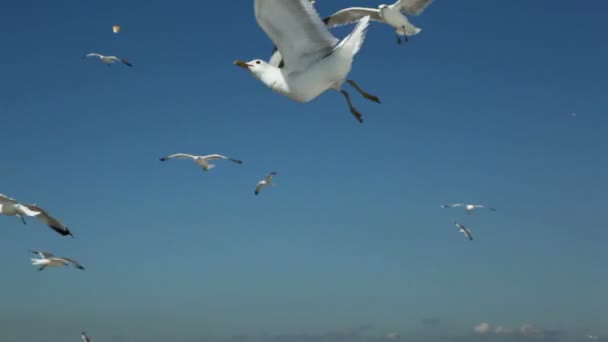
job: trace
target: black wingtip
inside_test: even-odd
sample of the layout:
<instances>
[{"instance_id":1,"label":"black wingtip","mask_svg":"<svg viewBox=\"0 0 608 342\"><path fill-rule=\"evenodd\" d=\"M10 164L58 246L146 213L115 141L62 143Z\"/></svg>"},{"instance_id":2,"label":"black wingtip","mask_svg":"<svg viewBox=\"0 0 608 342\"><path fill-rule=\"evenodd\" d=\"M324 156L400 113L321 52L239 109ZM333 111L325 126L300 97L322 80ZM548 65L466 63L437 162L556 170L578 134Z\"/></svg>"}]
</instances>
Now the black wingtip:
<instances>
[{"instance_id":1,"label":"black wingtip","mask_svg":"<svg viewBox=\"0 0 608 342\"><path fill-rule=\"evenodd\" d=\"M324 24L326 24L326 26L329 22L331 18L332 17L327 17L323 19Z\"/></svg>"},{"instance_id":2,"label":"black wingtip","mask_svg":"<svg viewBox=\"0 0 608 342\"><path fill-rule=\"evenodd\" d=\"M165 161L169 159L165 157L164 157L163 157L158 160L163 161Z\"/></svg>"}]
</instances>

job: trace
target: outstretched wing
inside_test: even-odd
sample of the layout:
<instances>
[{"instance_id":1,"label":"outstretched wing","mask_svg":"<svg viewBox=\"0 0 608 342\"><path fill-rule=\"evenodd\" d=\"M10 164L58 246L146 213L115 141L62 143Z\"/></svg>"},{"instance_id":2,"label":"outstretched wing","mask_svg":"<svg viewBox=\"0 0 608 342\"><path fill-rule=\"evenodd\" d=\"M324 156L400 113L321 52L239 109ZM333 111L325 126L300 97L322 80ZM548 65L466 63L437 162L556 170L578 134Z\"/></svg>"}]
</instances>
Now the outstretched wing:
<instances>
[{"instance_id":1,"label":"outstretched wing","mask_svg":"<svg viewBox=\"0 0 608 342\"><path fill-rule=\"evenodd\" d=\"M445 204L440 207L445 208L446 208L457 207L465 205L461 203L457 203L455 204Z\"/></svg>"},{"instance_id":2,"label":"outstretched wing","mask_svg":"<svg viewBox=\"0 0 608 342\"><path fill-rule=\"evenodd\" d=\"M350 24L355 22L366 16L370 16L370 19L376 21L383 21L381 17L378 9L358 7L351 7L339 11L323 19L324 22L328 28Z\"/></svg>"},{"instance_id":3,"label":"outstretched wing","mask_svg":"<svg viewBox=\"0 0 608 342\"><path fill-rule=\"evenodd\" d=\"M193 155L181 153L176 153L178 154L174 154L160 158L161 161L165 161L171 159L195 159L198 157Z\"/></svg>"},{"instance_id":4,"label":"outstretched wing","mask_svg":"<svg viewBox=\"0 0 608 342\"><path fill-rule=\"evenodd\" d=\"M65 236L72 235L67 226L57 219L51 216L43 209L35 205L29 204L23 205L33 211L41 212L35 216L37 218L59 234Z\"/></svg>"},{"instance_id":5,"label":"outstretched wing","mask_svg":"<svg viewBox=\"0 0 608 342\"><path fill-rule=\"evenodd\" d=\"M54 256L52 253L41 251L33 251L33 250L29 252L31 252L38 255L39 257L43 259L47 259Z\"/></svg>"},{"instance_id":6,"label":"outstretched wing","mask_svg":"<svg viewBox=\"0 0 608 342\"><path fill-rule=\"evenodd\" d=\"M274 176L278 173L274 172L272 172L268 174L265 178L266 183L270 184L272 181L273 176Z\"/></svg>"},{"instance_id":7,"label":"outstretched wing","mask_svg":"<svg viewBox=\"0 0 608 342\"><path fill-rule=\"evenodd\" d=\"M405 12L411 15L419 15L430 5L433 0L399 0L396 5L399 7L400 11Z\"/></svg>"},{"instance_id":8,"label":"outstretched wing","mask_svg":"<svg viewBox=\"0 0 608 342\"><path fill-rule=\"evenodd\" d=\"M292 72L303 70L314 62L323 58L332 52L338 41L327 29L309 0L255 0L254 7L257 22L277 47L283 57L286 67Z\"/></svg>"},{"instance_id":9,"label":"outstretched wing","mask_svg":"<svg viewBox=\"0 0 608 342\"><path fill-rule=\"evenodd\" d=\"M0 204L16 204L17 202L16 200L5 195L1 194L0 195Z\"/></svg>"},{"instance_id":10,"label":"outstretched wing","mask_svg":"<svg viewBox=\"0 0 608 342\"><path fill-rule=\"evenodd\" d=\"M78 269L85 270L85 268L79 263L76 260L68 258L62 257L64 258L59 258L61 259L72 264L72 265Z\"/></svg>"}]
</instances>

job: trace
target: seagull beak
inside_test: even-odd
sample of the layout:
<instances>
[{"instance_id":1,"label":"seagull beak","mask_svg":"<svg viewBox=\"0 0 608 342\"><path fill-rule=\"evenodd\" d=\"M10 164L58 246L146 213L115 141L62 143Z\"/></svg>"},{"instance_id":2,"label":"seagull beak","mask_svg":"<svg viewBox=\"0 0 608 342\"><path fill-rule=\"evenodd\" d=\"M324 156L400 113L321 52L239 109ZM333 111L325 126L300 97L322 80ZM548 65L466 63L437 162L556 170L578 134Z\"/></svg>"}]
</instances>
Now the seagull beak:
<instances>
[{"instance_id":1,"label":"seagull beak","mask_svg":"<svg viewBox=\"0 0 608 342\"><path fill-rule=\"evenodd\" d=\"M248 69L249 69L250 65L243 61L237 60L232 63L243 68Z\"/></svg>"}]
</instances>

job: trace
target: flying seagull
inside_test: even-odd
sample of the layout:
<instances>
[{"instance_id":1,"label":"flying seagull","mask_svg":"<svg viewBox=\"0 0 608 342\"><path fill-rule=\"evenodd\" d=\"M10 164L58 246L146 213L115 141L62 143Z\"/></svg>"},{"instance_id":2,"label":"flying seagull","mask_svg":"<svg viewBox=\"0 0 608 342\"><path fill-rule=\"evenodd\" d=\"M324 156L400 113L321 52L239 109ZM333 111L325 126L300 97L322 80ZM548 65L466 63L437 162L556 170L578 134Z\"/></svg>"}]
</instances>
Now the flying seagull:
<instances>
[{"instance_id":1,"label":"flying seagull","mask_svg":"<svg viewBox=\"0 0 608 342\"><path fill-rule=\"evenodd\" d=\"M82 332L81 334L81 338L83 341L84 342L90 342L92 341L85 332Z\"/></svg>"},{"instance_id":2,"label":"flying seagull","mask_svg":"<svg viewBox=\"0 0 608 342\"><path fill-rule=\"evenodd\" d=\"M120 62L132 68L132 64L130 63L125 59L115 56L107 56L97 53L89 53L84 56L83 55L83 59L89 57L96 57L100 59L103 63L109 66L117 62Z\"/></svg>"},{"instance_id":3,"label":"flying seagull","mask_svg":"<svg viewBox=\"0 0 608 342\"><path fill-rule=\"evenodd\" d=\"M63 236L73 236L68 227L60 221L50 215L43 209L34 204L20 204L15 200L4 195L0 194L0 212L5 215L12 216L16 216L20 218L25 225L26 222L23 216L35 217L44 223L56 232Z\"/></svg>"},{"instance_id":4,"label":"flying seagull","mask_svg":"<svg viewBox=\"0 0 608 342\"><path fill-rule=\"evenodd\" d=\"M48 267L54 267L67 266L71 264L76 268L82 270L86 269L76 261L72 259L64 257L56 257L51 253L40 251L31 251L32 253L37 254L40 258L31 258L32 265L39 266L38 270L41 271Z\"/></svg>"},{"instance_id":5,"label":"flying seagull","mask_svg":"<svg viewBox=\"0 0 608 342\"><path fill-rule=\"evenodd\" d=\"M465 208L465 212L468 216L469 215L471 214L473 210L477 209L481 209L481 208L490 210L491 211L496 211L496 209L494 208L490 208L483 205L473 204L469 204L457 203L455 204L447 204L440 206L443 208L461 207L464 206Z\"/></svg>"},{"instance_id":6,"label":"flying seagull","mask_svg":"<svg viewBox=\"0 0 608 342\"><path fill-rule=\"evenodd\" d=\"M227 160L231 161L235 163L242 164L242 161L224 156L219 154L214 154L199 156L181 153L176 153L178 154L174 154L164 157L160 158L160 161L166 161L170 159L191 159L197 164L202 167L205 172L215 167L215 165L208 162L214 160Z\"/></svg>"},{"instance_id":7,"label":"flying seagull","mask_svg":"<svg viewBox=\"0 0 608 342\"><path fill-rule=\"evenodd\" d=\"M472 241L473 239L472 234L471 236L471 231L463 225L454 221L454 223L467 238Z\"/></svg>"},{"instance_id":8,"label":"flying seagull","mask_svg":"<svg viewBox=\"0 0 608 342\"><path fill-rule=\"evenodd\" d=\"M261 189L267 186L273 185L272 180L273 176L274 176L278 173L276 172L271 172L262 180L257 183L254 194L257 195L260 193Z\"/></svg>"},{"instance_id":9,"label":"flying seagull","mask_svg":"<svg viewBox=\"0 0 608 342\"><path fill-rule=\"evenodd\" d=\"M383 22L394 28L397 35L397 41L399 45L402 41L400 36L403 36L406 43L408 40L408 36L412 36L421 32L421 29L411 24L407 17L401 13L406 13L410 15L420 15L433 0L399 0L391 5L382 4L376 9L372 8L356 7L347 8L339 11L324 19L328 28L349 24L361 19L366 16L370 16L371 20Z\"/></svg>"},{"instance_id":10,"label":"flying seagull","mask_svg":"<svg viewBox=\"0 0 608 342\"><path fill-rule=\"evenodd\" d=\"M309 0L254 0L255 15L257 22L277 47L284 61L284 66L280 68L276 58L269 63L258 59L247 62L238 60L233 63L250 71L252 75L274 91L298 102L309 102L330 89L340 91L345 98L351 112L359 122L363 122L362 114L353 106L347 91L342 89L343 82L347 82L366 99L379 103L378 97L365 92L352 80L346 80L352 66L353 58L362 46L369 23L369 17L362 18L357 24L351 34L341 41L332 35L319 16Z\"/></svg>"},{"instance_id":11,"label":"flying seagull","mask_svg":"<svg viewBox=\"0 0 608 342\"><path fill-rule=\"evenodd\" d=\"M15 216L21 219L24 225L26 222L24 216L35 216L40 214L40 212L32 210L27 206L19 203L14 199L0 193L0 214L8 216Z\"/></svg>"}]
</instances>

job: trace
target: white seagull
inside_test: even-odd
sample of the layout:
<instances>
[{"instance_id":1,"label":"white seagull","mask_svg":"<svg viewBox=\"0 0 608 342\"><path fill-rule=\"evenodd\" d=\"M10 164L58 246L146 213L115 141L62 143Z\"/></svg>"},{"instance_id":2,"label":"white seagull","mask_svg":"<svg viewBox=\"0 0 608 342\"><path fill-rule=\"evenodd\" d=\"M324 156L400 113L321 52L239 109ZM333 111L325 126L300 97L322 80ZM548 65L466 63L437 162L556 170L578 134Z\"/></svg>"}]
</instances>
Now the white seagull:
<instances>
[{"instance_id":1,"label":"white seagull","mask_svg":"<svg viewBox=\"0 0 608 342\"><path fill-rule=\"evenodd\" d=\"M369 22L369 17L362 18L357 24L351 34L341 41L334 37L324 24L309 0L254 0L255 15L257 22L277 47L284 61L284 67L279 67L279 59L273 58L270 63L257 59L247 62L236 60L234 64L249 70L257 79L276 92L298 102L309 102L329 89L340 91L345 98L351 112L359 122L363 121L361 113L353 107L348 93L342 89L342 84L346 81L367 99L379 103L379 98L364 91L352 80L346 80L351 69L354 56L361 49Z\"/></svg>"},{"instance_id":2,"label":"white seagull","mask_svg":"<svg viewBox=\"0 0 608 342\"><path fill-rule=\"evenodd\" d=\"M82 332L81 334L81 338L83 341L84 342L90 342L92 341L85 332Z\"/></svg>"},{"instance_id":3,"label":"white seagull","mask_svg":"<svg viewBox=\"0 0 608 342\"><path fill-rule=\"evenodd\" d=\"M262 180L257 183L254 194L257 195L260 193L261 189L267 186L274 185L274 184L272 181L273 176L274 176L278 173L276 172L271 172Z\"/></svg>"},{"instance_id":4,"label":"white seagull","mask_svg":"<svg viewBox=\"0 0 608 342\"><path fill-rule=\"evenodd\" d=\"M490 208L483 205L475 204L470 204L456 203L454 204L446 204L441 206L442 208L446 208L459 207L464 206L465 208L465 212L468 216L469 215L471 214L473 210L477 209L481 209L481 208L490 210L491 211L496 211L496 209L494 208Z\"/></svg>"},{"instance_id":5,"label":"white seagull","mask_svg":"<svg viewBox=\"0 0 608 342\"><path fill-rule=\"evenodd\" d=\"M82 270L86 269L76 261L72 259L64 257L56 257L51 253L39 251L31 251L32 253L37 254L40 258L31 258L32 265L39 266L38 270L41 271L48 267L54 267L67 266L71 264L78 269Z\"/></svg>"},{"instance_id":6,"label":"white seagull","mask_svg":"<svg viewBox=\"0 0 608 342\"><path fill-rule=\"evenodd\" d=\"M0 213L7 216L15 216L20 218L24 225L26 222L24 216L35 216L40 214L40 212L31 210L28 206L19 203L14 199L0 193Z\"/></svg>"},{"instance_id":7,"label":"white seagull","mask_svg":"<svg viewBox=\"0 0 608 342\"><path fill-rule=\"evenodd\" d=\"M166 161L170 159L191 159L197 164L202 167L203 171L207 171L215 167L215 165L208 162L214 160L227 160L231 161L235 163L242 164L242 161L224 156L219 154L213 154L201 156L186 154L182 153L173 154L165 157L160 158L160 161Z\"/></svg>"},{"instance_id":8,"label":"white seagull","mask_svg":"<svg viewBox=\"0 0 608 342\"><path fill-rule=\"evenodd\" d=\"M339 11L324 19L324 21L329 28L347 24L354 22L366 16L370 16L371 20L383 22L394 28L397 35L397 43L401 43L401 36L403 36L405 41L408 42L408 36L412 36L421 32L420 28L413 25L403 13L411 15L420 15L433 0L399 0L391 5L382 4L376 9L372 8L356 7L347 8Z\"/></svg>"},{"instance_id":9,"label":"white seagull","mask_svg":"<svg viewBox=\"0 0 608 342\"><path fill-rule=\"evenodd\" d=\"M89 57L96 57L100 59L103 63L109 66L117 62L120 62L132 68L132 64L130 63L125 59L115 56L107 56L97 53L89 53L84 56L83 55L83 59Z\"/></svg>"},{"instance_id":10,"label":"white seagull","mask_svg":"<svg viewBox=\"0 0 608 342\"><path fill-rule=\"evenodd\" d=\"M472 241L473 239L472 235L470 230L463 225L455 221L454 222L454 223L467 238Z\"/></svg>"},{"instance_id":11,"label":"white seagull","mask_svg":"<svg viewBox=\"0 0 608 342\"><path fill-rule=\"evenodd\" d=\"M12 216L16 216L20 218L25 225L26 223L24 216L35 217L44 223L49 227L58 233L63 236L69 236L74 237L68 227L60 221L50 215L43 209L34 204L19 204L16 200L0 194L0 212L5 215Z\"/></svg>"}]
</instances>

